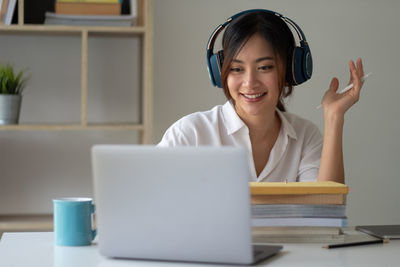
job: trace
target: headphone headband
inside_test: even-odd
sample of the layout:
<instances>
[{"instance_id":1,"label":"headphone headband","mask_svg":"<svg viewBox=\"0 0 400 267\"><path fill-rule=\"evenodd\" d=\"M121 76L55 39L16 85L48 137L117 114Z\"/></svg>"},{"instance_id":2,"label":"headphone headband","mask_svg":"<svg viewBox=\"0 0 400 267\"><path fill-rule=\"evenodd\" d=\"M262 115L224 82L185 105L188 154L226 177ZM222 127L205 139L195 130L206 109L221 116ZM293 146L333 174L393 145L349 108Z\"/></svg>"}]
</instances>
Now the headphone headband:
<instances>
[{"instance_id":1,"label":"headphone headband","mask_svg":"<svg viewBox=\"0 0 400 267\"><path fill-rule=\"evenodd\" d=\"M288 82L292 85L297 85L302 83L311 78L312 72L312 59L310 50L304 34L300 27L292 20L277 12L264 9L250 9L238 13L230 17L222 24L218 25L211 35L207 43L207 64L209 75L213 85L218 87L222 87L221 79L220 78L223 61L223 51L218 51L215 55L213 51L215 41L219 33L229 25L232 21L241 16L249 13L264 12L276 15L286 23L292 26L296 32L299 38L300 46L295 47L292 53L291 69L292 73L288 76L289 80Z\"/></svg>"}]
</instances>

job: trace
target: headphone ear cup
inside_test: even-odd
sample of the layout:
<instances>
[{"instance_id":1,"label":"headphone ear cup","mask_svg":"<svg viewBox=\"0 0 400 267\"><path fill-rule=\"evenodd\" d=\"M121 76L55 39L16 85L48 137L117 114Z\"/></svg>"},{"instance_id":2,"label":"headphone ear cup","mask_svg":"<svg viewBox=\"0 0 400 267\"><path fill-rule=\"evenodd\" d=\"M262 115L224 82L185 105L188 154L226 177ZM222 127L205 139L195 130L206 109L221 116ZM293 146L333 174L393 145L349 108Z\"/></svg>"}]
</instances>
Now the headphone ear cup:
<instances>
[{"instance_id":1,"label":"headphone ear cup","mask_svg":"<svg viewBox=\"0 0 400 267\"><path fill-rule=\"evenodd\" d=\"M220 88L222 88L221 76L221 72L223 63L223 51L221 50L214 54L210 57L210 69L211 67L210 73L212 77L212 79L211 79L214 85Z\"/></svg>"},{"instance_id":2,"label":"headphone ear cup","mask_svg":"<svg viewBox=\"0 0 400 267\"><path fill-rule=\"evenodd\" d=\"M305 78L305 81L311 78L313 69L313 64L312 59L311 52L308 45L302 45L303 49L303 74Z\"/></svg>"},{"instance_id":3,"label":"headphone ear cup","mask_svg":"<svg viewBox=\"0 0 400 267\"><path fill-rule=\"evenodd\" d=\"M303 47L296 47L293 49L292 60L290 71L289 76L288 74L290 84L293 85L298 85L310 79L311 78L313 65L312 64L312 59L310 51L307 45Z\"/></svg>"},{"instance_id":4,"label":"headphone ear cup","mask_svg":"<svg viewBox=\"0 0 400 267\"><path fill-rule=\"evenodd\" d=\"M304 82L305 80L303 76L303 56L304 52L302 48L300 47L296 47L293 49L292 62L292 67L291 65L292 73L291 72L292 80L292 85L298 85Z\"/></svg>"}]
</instances>

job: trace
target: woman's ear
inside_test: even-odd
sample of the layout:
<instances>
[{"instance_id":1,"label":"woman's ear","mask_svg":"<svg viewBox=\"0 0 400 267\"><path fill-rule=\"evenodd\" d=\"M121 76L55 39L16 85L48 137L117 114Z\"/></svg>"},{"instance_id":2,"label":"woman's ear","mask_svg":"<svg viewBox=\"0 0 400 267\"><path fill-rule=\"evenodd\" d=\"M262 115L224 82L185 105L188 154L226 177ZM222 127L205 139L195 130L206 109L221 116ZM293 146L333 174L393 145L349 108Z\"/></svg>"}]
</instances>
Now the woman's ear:
<instances>
[{"instance_id":1,"label":"woman's ear","mask_svg":"<svg viewBox=\"0 0 400 267\"><path fill-rule=\"evenodd\" d=\"M280 92L280 96L279 99L282 100L283 100L284 96L285 98L289 90L289 86L290 86L288 82L285 79L284 85L281 90Z\"/></svg>"}]
</instances>

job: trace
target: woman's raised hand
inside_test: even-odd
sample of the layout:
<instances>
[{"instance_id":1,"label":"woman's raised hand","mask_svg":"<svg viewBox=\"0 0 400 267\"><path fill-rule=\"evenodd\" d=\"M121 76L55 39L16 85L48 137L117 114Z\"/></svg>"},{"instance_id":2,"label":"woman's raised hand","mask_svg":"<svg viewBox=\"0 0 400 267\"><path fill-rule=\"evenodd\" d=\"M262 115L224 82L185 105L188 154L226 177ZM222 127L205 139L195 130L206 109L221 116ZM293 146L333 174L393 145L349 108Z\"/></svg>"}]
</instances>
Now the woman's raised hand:
<instances>
[{"instance_id":1,"label":"woman's raised hand","mask_svg":"<svg viewBox=\"0 0 400 267\"><path fill-rule=\"evenodd\" d=\"M330 87L326 92L323 97L321 104L323 108L325 113L340 115L344 115L345 112L354 104L359 100L360 92L361 88L363 84L362 78L364 74L363 66L361 58L357 58L356 65L352 60L349 62L350 76L350 80L348 84L353 84L353 87L349 90L343 93L337 93L339 86L339 82L337 78L333 78L331 82Z\"/></svg>"}]
</instances>

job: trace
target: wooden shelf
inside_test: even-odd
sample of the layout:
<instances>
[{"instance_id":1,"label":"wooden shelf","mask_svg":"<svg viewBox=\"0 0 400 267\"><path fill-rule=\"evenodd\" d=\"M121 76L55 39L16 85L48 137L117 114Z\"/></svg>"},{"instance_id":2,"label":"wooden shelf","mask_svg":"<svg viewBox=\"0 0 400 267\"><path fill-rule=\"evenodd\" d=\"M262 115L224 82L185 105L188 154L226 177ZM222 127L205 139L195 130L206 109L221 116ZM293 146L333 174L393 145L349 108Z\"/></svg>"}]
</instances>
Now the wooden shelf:
<instances>
[{"instance_id":1,"label":"wooden shelf","mask_svg":"<svg viewBox=\"0 0 400 267\"><path fill-rule=\"evenodd\" d=\"M52 214L45 214L41 215L0 215L0 237L2 232L11 232L40 231L52 231L53 227L53 218Z\"/></svg>"},{"instance_id":2,"label":"wooden shelf","mask_svg":"<svg viewBox=\"0 0 400 267\"><path fill-rule=\"evenodd\" d=\"M56 25L27 25L22 25L24 26L16 25L0 25L0 31L14 33L30 33L28 32L37 33L41 33L62 34L64 33L69 34L74 33L79 34L83 32L96 33L106 33L119 34L123 33L128 34L143 34L146 32L146 28L142 26L123 27L105 26L78 26Z\"/></svg>"},{"instance_id":3,"label":"wooden shelf","mask_svg":"<svg viewBox=\"0 0 400 267\"><path fill-rule=\"evenodd\" d=\"M80 87L81 93L81 120L76 124L40 124L12 125L0 126L0 131L15 130L53 130L57 131L62 130L136 130L141 132L141 143L148 144L152 142L152 126L153 94L152 90L153 84L153 20L153 0L137 0L137 26L122 27L120 26L86 26L64 25L48 25L24 24L24 0L18 2L18 24L6 25L0 25L0 32L4 34L19 34L24 35L28 34L41 35L77 35L81 40L81 83ZM142 81L141 104L142 124L119 123L107 124L90 124L87 120L88 80L88 41L91 35L111 35L111 37L119 35L138 35L142 40L142 50L141 69Z\"/></svg>"},{"instance_id":4,"label":"wooden shelf","mask_svg":"<svg viewBox=\"0 0 400 267\"><path fill-rule=\"evenodd\" d=\"M0 125L0 131L19 130L27 130L25 131L34 130L56 131L71 130L129 130L144 131L145 129L144 124L136 124L114 123L112 124L89 124L85 125L77 124L30 124L8 125Z\"/></svg>"},{"instance_id":5,"label":"wooden shelf","mask_svg":"<svg viewBox=\"0 0 400 267\"><path fill-rule=\"evenodd\" d=\"M22 124L12 125L0 125L0 133L6 143L4 155L12 154L17 158L28 149L33 145L33 149L39 150L42 146L36 148L36 136L39 136L42 145L51 144L64 137L65 132L73 141L73 146L67 147L69 143L62 143L54 150L39 151L41 158L52 157L54 152L63 156L53 158L52 162L63 164L65 159L83 152L82 158L74 159L66 168L75 168L71 173L79 174L79 179L70 179L69 171L54 177L53 169L58 171L58 166L36 165L31 161L27 167L29 175L13 170L6 160L1 177L6 185L11 184L11 194L2 196L6 208L3 212L19 213L19 205L14 205L8 199L18 199L22 204L28 201L33 201L22 208L23 212L43 212L44 206L37 209L31 205L44 205L43 199L49 199L56 194L63 194L67 191L74 195L89 191L88 184L82 179L89 179L86 172L90 167L84 160L89 161L88 145L80 146L80 139L85 144L102 143L102 140L113 142L128 140L140 144L152 144L153 112L153 0L137 0L137 25L128 27L116 26L89 26L24 24L24 3L29 0L18 0L17 8L18 14L18 24L0 25L0 35L7 40L17 40L25 43L20 47L29 49L23 51L3 45L1 49L12 58L22 58L19 63L23 62L25 53L30 53L29 47L39 45L47 41L52 50L50 54L63 53L61 58L70 59L72 68L58 67L52 58L39 64L36 71L50 76L60 70L67 71L59 82L71 83L57 87L57 80L41 81L45 76L36 76L36 86L43 89L40 93L67 87L71 94L58 94L54 91L44 100L37 98L29 99L30 107L23 112L29 112L29 108L35 108L35 104L40 105L42 101L55 101L46 109L52 121L40 117L41 110L21 119ZM51 231L53 227L52 215L0 215L0 238L2 232L29 231ZM108 94L101 93L110 85L98 83L97 77L104 78L102 70L113 68L118 72L119 62L121 67L128 66L123 73L127 84L131 89L117 85L116 90L121 88L122 97L132 97L118 106L115 101L109 101ZM121 51L115 51L119 61L115 60L108 66L94 65L98 62L107 62L108 57L114 57L114 51L110 50L104 53L108 44L116 48L122 47ZM62 109L67 109L66 115L59 111L51 114L57 107L58 101L71 101L71 105L63 105ZM41 180L25 183L24 179L31 179L30 172L41 176ZM34 48L31 53L40 52L44 58L47 52L42 47ZM35 151L29 151L24 160L37 156ZM44 188L38 188L38 183L50 181ZM60 47L53 45L65 40L67 44ZM29 186L34 187L32 194L24 194L26 190L30 190ZM114 112L114 109L124 109L129 104L128 110ZM30 43L36 37L41 40ZM41 64L47 64L42 72ZM119 79L118 73L111 78ZM97 62L98 56L104 56ZM126 74L133 73L129 78ZM35 53L33 59L38 59ZM69 50L69 43L73 44ZM45 131L50 132L49 137ZM33 137L28 136L33 132Z\"/></svg>"}]
</instances>

